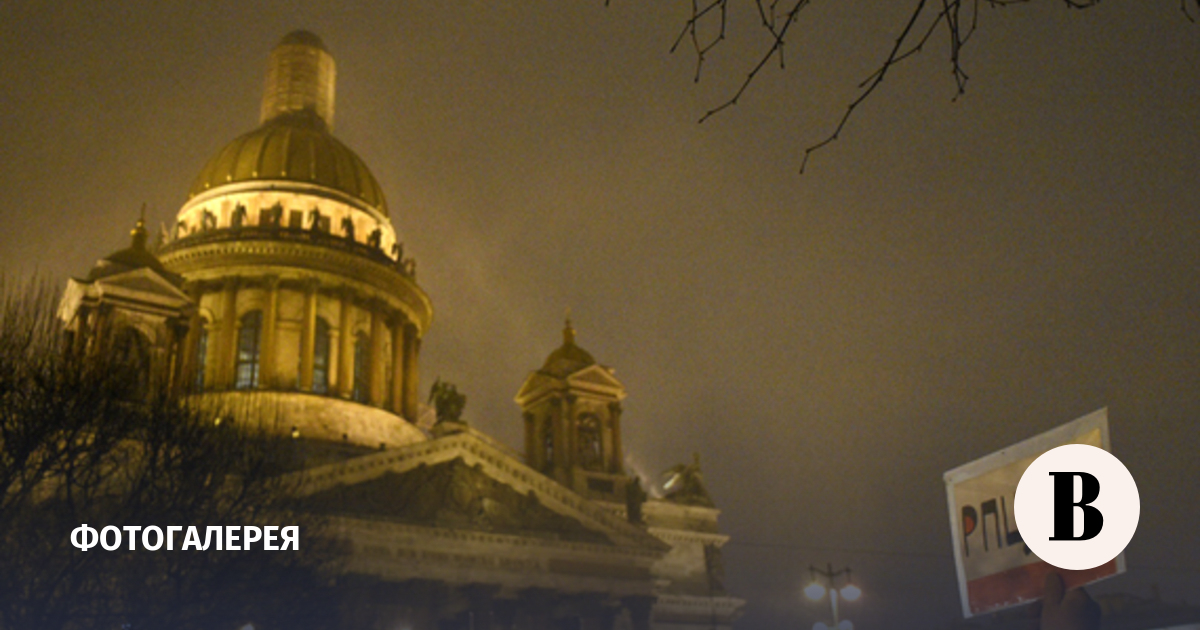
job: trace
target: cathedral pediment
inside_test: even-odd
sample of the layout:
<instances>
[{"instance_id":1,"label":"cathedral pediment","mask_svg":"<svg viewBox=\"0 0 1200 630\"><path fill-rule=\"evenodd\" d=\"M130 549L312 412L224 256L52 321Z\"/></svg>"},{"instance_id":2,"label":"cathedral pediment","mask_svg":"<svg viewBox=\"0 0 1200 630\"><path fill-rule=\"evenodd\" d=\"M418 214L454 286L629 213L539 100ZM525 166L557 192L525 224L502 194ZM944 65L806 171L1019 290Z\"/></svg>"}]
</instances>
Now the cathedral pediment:
<instances>
[{"instance_id":1,"label":"cathedral pediment","mask_svg":"<svg viewBox=\"0 0 1200 630\"><path fill-rule=\"evenodd\" d=\"M416 525L478 531L608 545L614 544L603 532L587 528L577 519L557 512L543 505L534 491L522 494L510 486L484 473L482 464L468 465L463 457L459 456L449 461L431 464L421 463L415 468L402 472L387 470L378 477L349 486L336 486L309 496L305 502L306 508L325 513L369 518L380 517Z\"/></svg>"},{"instance_id":2,"label":"cathedral pediment","mask_svg":"<svg viewBox=\"0 0 1200 630\"><path fill-rule=\"evenodd\" d=\"M72 319L80 306L86 304L93 305L100 302L119 305L128 310L149 312L168 316L177 315L193 306L189 297L169 278L163 276L150 267L142 267L92 279L70 279L59 306L59 315L66 321Z\"/></svg>"},{"instance_id":3,"label":"cathedral pediment","mask_svg":"<svg viewBox=\"0 0 1200 630\"><path fill-rule=\"evenodd\" d=\"M305 504L316 511L362 519L376 519L451 530L488 532L557 541L636 549L658 555L668 548L661 541L612 512L588 500L529 467L515 454L483 435L469 431L305 471Z\"/></svg>"},{"instance_id":4,"label":"cathedral pediment","mask_svg":"<svg viewBox=\"0 0 1200 630\"><path fill-rule=\"evenodd\" d=\"M160 300L171 302L189 302L188 297L171 281L150 268L141 268L134 270L110 276L94 281L102 293L110 293L117 291L132 296L148 297L152 296Z\"/></svg>"},{"instance_id":5,"label":"cathedral pediment","mask_svg":"<svg viewBox=\"0 0 1200 630\"><path fill-rule=\"evenodd\" d=\"M613 375L611 369L598 365L592 365L568 376L565 381L571 388L589 390L615 397L619 400L625 397L625 388Z\"/></svg>"},{"instance_id":6,"label":"cathedral pediment","mask_svg":"<svg viewBox=\"0 0 1200 630\"><path fill-rule=\"evenodd\" d=\"M530 373L515 397L516 402L524 407L548 394L556 392L568 392L576 394L592 394L621 401L626 397L626 389L613 375L610 369L597 364L593 364L566 375L559 376L541 370Z\"/></svg>"}]
</instances>

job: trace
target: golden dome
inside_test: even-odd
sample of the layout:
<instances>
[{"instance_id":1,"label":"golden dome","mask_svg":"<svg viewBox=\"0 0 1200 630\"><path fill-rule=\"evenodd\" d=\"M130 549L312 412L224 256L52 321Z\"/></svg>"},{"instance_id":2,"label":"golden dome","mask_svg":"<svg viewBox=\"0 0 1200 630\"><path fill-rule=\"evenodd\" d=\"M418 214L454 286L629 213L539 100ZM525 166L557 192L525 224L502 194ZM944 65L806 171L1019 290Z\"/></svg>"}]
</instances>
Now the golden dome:
<instances>
[{"instance_id":1,"label":"golden dome","mask_svg":"<svg viewBox=\"0 0 1200 630\"><path fill-rule=\"evenodd\" d=\"M233 140L205 165L189 192L189 198L224 185L253 181L283 180L324 186L347 194L388 216L385 198L378 183L365 164L354 152L330 134L322 120L309 110L275 117L256 129Z\"/></svg>"},{"instance_id":2,"label":"golden dome","mask_svg":"<svg viewBox=\"0 0 1200 630\"><path fill-rule=\"evenodd\" d=\"M595 360L591 354L575 344L575 332L568 318L563 331L564 340L562 345L548 356L542 368L542 372L558 377L566 377L586 367L597 364Z\"/></svg>"}]
</instances>

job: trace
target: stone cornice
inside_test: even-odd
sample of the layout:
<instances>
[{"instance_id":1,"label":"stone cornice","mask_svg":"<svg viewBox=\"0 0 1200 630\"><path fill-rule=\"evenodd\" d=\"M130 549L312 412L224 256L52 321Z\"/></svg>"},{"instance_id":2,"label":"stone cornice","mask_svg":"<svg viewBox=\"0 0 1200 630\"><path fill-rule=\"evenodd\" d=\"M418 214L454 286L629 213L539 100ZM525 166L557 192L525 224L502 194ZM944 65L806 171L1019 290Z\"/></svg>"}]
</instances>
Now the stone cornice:
<instances>
[{"instance_id":1,"label":"stone cornice","mask_svg":"<svg viewBox=\"0 0 1200 630\"><path fill-rule=\"evenodd\" d=\"M648 527L647 531L656 537L669 543L691 543L696 542L704 544L713 544L719 548L729 541L730 537L728 535L679 529L655 527Z\"/></svg>"}]
</instances>

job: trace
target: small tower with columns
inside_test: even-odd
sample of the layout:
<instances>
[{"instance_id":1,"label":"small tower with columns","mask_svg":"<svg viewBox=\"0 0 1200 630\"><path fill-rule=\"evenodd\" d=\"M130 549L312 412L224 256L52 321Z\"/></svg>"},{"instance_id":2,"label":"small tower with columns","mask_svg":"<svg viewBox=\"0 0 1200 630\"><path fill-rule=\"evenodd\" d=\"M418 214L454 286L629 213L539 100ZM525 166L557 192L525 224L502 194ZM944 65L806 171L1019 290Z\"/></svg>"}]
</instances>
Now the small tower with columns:
<instances>
[{"instance_id":1,"label":"small tower with columns","mask_svg":"<svg viewBox=\"0 0 1200 630\"><path fill-rule=\"evenodd\" d=\"M625 387L615 378L613 369L597 363L591 354L576 344L574 328L568 318L563 329L563 344L548 356L541 369L530 373L514 399L522 409L525 425L525 447L527 464L588 498L620 502L625 502L625 490L629 480L624 471L621 441L621 402L626 396Z\"/></svg>"}]
</instances>

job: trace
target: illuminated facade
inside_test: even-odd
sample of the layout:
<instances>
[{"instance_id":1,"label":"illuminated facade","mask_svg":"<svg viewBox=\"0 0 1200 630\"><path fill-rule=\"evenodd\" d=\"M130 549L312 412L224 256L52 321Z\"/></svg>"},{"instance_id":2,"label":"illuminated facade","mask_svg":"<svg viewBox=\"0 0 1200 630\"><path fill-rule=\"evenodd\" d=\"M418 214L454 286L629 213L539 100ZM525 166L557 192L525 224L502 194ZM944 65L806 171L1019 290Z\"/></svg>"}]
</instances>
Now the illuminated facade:
<instances>
[{"instance_id":1,"label":"illuminated facade","mask_svg":"<svg viewBox=\"0 0 1200 630\"><path fill-rule=\"evenodd\" d=\"M420 403L419 348L432 320L432 303L416 281L416 263L405 256L380 186L362 160L332 135L336 70L333 59L315 34L300 31L287 35L271 54L258 128L233 140L205 165L160 245L150 248L143 220L138 222L130 247L102 259L86 278L70 280L59 311L78 353L118 353L143 366L145 376L215 409L234 409L271 429L325 448L306 468L308 506L332 516L354 551L340 582L346 592L345 628L458 628L728 628L743 602L724 593L719 549L728 538L717 531L717 512L704 489L697 463L675 469L672 494L647 501L640 484L624 472L620 427L625 387L578 345L568 322L562 344L523 383L515 399L523 412L526 435L524 455Z\"/></svg>"}]
</instances>

